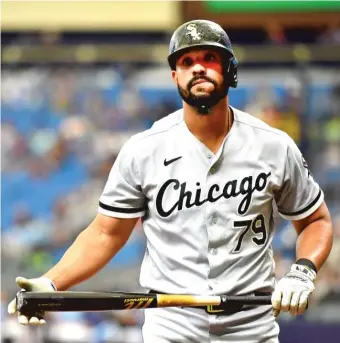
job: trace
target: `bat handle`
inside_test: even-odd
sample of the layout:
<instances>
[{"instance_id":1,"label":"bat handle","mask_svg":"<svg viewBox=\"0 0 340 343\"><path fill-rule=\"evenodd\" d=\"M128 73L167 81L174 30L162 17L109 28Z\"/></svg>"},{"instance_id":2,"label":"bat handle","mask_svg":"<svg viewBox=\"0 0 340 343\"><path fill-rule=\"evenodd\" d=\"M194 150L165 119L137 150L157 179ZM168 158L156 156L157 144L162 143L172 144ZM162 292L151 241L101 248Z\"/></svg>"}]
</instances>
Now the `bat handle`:
<instances>
[{"instance_id":1,"label":"bat handle","mask_svg":"<svg viewBox=\"0 0 340 343\"><path fill-rule=\"evenodd\" d=\"M221 304L227 304L228 302L239 303L245 305L270 305L271 303L271 295L253 296L230 296L222 295L221 298Z\"/></svg>"}]
</instances>

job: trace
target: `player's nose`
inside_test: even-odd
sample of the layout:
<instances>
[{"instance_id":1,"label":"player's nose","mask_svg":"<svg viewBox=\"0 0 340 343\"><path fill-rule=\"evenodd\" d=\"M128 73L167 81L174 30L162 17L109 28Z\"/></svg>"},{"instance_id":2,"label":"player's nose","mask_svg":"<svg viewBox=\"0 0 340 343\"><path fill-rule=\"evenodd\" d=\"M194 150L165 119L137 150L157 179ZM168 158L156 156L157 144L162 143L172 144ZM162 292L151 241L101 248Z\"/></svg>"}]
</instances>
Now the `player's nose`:
<instances>
[{"instance_id":1,"label":"player's nose","mask_svg":"<svg viewBox=\"0 0 340 343\"><path fill-rule=\"evenodd\" d=\"M195 63L192 68L192 71L194 76L201 75L205 75L206 71L205 67L203 67L205 66L199 63Z\"/></svg>"}]
</instances>

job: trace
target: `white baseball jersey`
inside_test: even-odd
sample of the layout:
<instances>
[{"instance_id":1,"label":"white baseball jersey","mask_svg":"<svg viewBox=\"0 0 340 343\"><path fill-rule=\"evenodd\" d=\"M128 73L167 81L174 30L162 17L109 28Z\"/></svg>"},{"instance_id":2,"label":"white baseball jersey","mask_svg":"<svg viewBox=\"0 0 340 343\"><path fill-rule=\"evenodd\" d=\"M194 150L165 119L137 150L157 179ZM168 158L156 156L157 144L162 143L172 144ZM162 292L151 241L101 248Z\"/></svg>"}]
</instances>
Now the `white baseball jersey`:
<instances>
[{"instance_id":1,"label":"white baseball jersey","mask_svg":"<svg viewBox=\"0 0 340 343\"><path fill-rule=\"evenodd\" d=\"M273 220L273 201L275 201L282 217L291 220L302 219L315 211L323 202L323 192L313 178L301 153L291 138L283 132L272 128L253 116L231 107L234 114L234 124L215 155L190 132L183 118L183 110L179 110L158 121L148 130L134 136L124 145L111 171L100 200L99 212L105 215L122 218L142 217L144 231L147 238L147 246L141 269L140 282L142 287L172 293L220 294L227 293L236 295L247 294L257 290L272 291L275 281L273 255L271 245L274 231Z\"/></svg>"}]
</instances>

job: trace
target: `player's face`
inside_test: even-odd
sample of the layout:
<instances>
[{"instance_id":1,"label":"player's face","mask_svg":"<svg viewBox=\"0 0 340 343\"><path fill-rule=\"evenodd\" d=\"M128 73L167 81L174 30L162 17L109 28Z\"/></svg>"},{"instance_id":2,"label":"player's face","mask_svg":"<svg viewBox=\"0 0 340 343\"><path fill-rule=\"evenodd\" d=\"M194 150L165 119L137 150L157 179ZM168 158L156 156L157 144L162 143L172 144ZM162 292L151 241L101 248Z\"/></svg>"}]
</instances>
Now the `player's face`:
<instances>
[{"instance_id":1,"label":"player's face","mask_svg":"<svg viewBox=\"0 0 340 343\"><path fill-rule=\"evenodd\" d=\"M224 92L223 66L220 54L212 50L201 49L203 50L193 50L186 53L179 58L176 65L176 70L172 72L172 77L178 88L181 96L185 100L191 100L191 102L203 103L205 102L209 103L212 99Z\"/></svg>"}]
</instances>

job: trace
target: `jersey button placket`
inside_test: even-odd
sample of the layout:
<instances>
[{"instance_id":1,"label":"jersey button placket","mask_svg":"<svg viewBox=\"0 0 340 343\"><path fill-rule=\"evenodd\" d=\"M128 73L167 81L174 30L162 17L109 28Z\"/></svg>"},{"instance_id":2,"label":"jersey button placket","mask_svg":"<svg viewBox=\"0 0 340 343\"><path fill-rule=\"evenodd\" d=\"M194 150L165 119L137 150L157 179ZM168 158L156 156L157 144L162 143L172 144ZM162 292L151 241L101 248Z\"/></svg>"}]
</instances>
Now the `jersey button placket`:
<instances>
[{"instance_id":1,"label":"jersey button placket","mask_svg":"<svg viewBox=\"0 0 340 343\"><path fill-rule=\"evenodd\" d=\"M218 250L214 247L213 247L216 243L217 237L219 234L218 229L216 226L218 223L218 217L215 211L215 206L216 206L214 202L208 202L207 207L208 214L207 217L207 224L209 243L210 247L208 255L209 262L210 268L210 274L214 276L209 280L209 287L214 290L217 285L218 287L218 278L216 278L216 273L215 271L216 267ZM217 161L212 160L212 154L210 160L211 164L208 172L207 179L207 188L211 187L212 185L218 183L214 179L217 172ZM209 158L209 154L206 156Z\"/></svg>"}]
</instances>

